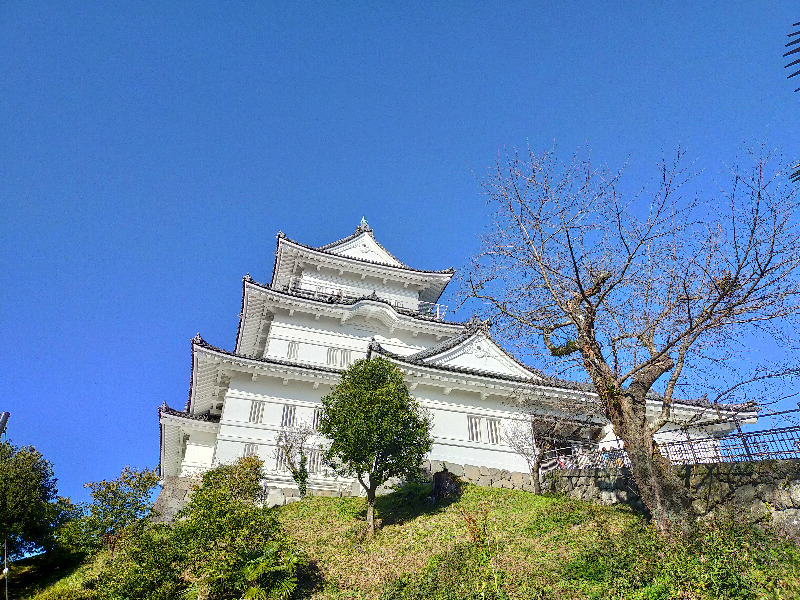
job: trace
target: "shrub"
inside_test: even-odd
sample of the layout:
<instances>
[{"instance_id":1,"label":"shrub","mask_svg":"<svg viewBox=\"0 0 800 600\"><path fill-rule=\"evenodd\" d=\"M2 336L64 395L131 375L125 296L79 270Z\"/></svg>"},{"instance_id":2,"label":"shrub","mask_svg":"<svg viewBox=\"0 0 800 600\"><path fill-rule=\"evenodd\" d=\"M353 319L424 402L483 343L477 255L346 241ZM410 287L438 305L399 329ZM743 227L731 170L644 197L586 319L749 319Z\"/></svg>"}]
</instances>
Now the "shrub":
<instances>
[{"instance_id":1,"label":"shrub","mask_svg":"<svg viewBox=\"0 0 800 600\"><path fill-rule=\"evenodd\" d=\"M271 510L256 503L262 492L260 483L262 462L256 459L246 458L232 465L225 465L205 473L190 499L173 524L155 524L145 521L126 528L117 543L114 554L107 553L96 577L85 586L96 590L98 600L169 600L180 597L214 599L248 597L288 598L296 587L298 570L306 563L303 555L291 548Z\"/></svg>"}]
</instances>

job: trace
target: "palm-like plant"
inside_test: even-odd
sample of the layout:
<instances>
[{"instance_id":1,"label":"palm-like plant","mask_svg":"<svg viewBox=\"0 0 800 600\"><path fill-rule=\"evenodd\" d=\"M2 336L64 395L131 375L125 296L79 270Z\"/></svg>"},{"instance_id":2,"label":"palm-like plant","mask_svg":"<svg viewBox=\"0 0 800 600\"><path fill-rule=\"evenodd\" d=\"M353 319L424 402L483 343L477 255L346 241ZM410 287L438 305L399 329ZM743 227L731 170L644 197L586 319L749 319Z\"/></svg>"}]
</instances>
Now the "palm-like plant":
<instances>
[{"instance_id":1,"label":"palm-like plant","mask_svg":"<svg viewBox=\"0 0 800 600\"><path fill-rule=\"evenodd\" d=\"M303 553L284 548L277 542L271 542L262 551L252 553L245 564L241 569L240 574L246 587L241 598L243 600L287 600L297 587L297 572L298 568L307 564L308 560Z\"/></svg>"}]
</instances>

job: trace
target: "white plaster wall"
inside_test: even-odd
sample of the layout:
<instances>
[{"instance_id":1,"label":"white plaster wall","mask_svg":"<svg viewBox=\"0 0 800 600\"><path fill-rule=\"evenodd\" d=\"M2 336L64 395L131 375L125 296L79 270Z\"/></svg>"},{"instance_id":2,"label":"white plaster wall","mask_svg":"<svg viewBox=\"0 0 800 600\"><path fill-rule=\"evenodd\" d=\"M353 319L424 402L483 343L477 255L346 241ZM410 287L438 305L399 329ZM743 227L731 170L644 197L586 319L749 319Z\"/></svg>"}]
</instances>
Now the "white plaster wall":
<instances>
[{"instance_id":1,"label":"white plaster wall","mask_svg":"<svg viewBox=\"0 0 800 600\"><path fill-rule=\"evenodd\" d=\"M341 277L314 271L303 271L299 284L302 289L315 292L318 286L323 286L325 293L334 293L339 290L346 295L358 297L371 295L374 291L379 298L399 303L404 307L416 310L419 304L419 292L411 287L405 288L400 284L393 285L389 280L385 284L381 281L368 277L362 280L359 275L348 276L345 272Z\"/></svg>"},{"instance_id":2,"label":"white plaster wall","mask_svg":"<svg viewBox=\"0 0 800 600\"><path fill-rule=\"evenodd\" d=\"M381 323L373 322L348 323L342 324L340 320L323 317L316 319L311 315L299 313L292 315L277 313L271 326L265 356L280 359L287 358L289 342L294 341L298 343L297 361L327 365L327 348L349 349L354 360L365 357L369 343L373 337L386 348L399 354L408 355L428 348L438 343L435 336L426 334L419 334L415 336L409 331L397 329L392 333Z\"/></svg>"},{"instance_id":3,"label":"white plaster wall","mask_svg":"<svg viewBox=\"0 0 800 600\"><path fill-rule=\"evenodd\" d=\"M519 417L518 412L506 405L498 398L487 397L483 401L477 393L455 390L446 396L442 390L434 388L425 388L421 385L413 392L421 406L429 412L433 418L432 434L435 442L429 457L433 460L442 460L456 463L507 469L511 471L527 471L527 465L522 457L516 454L503 440L504 430ZM469 441L468 416L478 417L484 419L495 419L499 421L500 443L490 443L485 436L482 442Z\"/></svg>"},{"instance_id":4,"label":"white plaster wall","mask_svg":"<svg viewBox=\"0 0 800 600\"><path fill-rule=\"evenodd\" d=\"M181 466L181 476L188 476L206 470L212 466L216 441L216 435L211 432L191 432L188 440L186 444L185 454Z\"/></svg>"}]
</instances>

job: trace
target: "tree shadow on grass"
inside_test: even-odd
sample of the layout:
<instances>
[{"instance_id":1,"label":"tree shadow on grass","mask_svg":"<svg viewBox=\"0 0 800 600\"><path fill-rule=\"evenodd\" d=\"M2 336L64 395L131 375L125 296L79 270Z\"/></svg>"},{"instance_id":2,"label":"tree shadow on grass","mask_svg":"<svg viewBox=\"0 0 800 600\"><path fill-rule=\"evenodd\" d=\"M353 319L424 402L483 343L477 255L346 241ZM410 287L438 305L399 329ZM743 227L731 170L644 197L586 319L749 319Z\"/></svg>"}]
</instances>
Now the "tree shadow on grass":
<instances>
[{"instance_id":1,"label":"tree shadow on grass","mask_svg":"<svg viewBox=\"0 0 800 600\"><path fill-rule=\"evenodd\" d=\"M325 582L324 577L316 561L311 561L298 571L298 584L293 597L300 598L310 598L316 593L322 590Z\"/></svg>"},{"instance_id":2,"label":"tree shadow on grass","mask_svg":"<svg viewBox=\"0 0 800 600\"><path fill-rule=\"evenodd\" d=\"M432 489L432 484L428 483L409 482L389 494L378 496L375 501L375 509L382 526L401 524L415 519L423 515L429 515L441 511L454 502L458 498L449 498L434 502L430 497ZM362 513L366 519L366 509Z\"/></svg>"},{"instance_id":3,"label":"tree shadow on grass","mask_svg":"<svg viewBox=\"0 0 800 600\"><path fill-rule=\"evenodd\" d=\"M38 591L57 581L74 573L82 566L85 556L77 553L73 554L61 552L49 552L14 561L10 566L10 574L9 587L21 597L33 596ZM0 587L3 581L0 577Z\"/></svg>"}]
</instances>

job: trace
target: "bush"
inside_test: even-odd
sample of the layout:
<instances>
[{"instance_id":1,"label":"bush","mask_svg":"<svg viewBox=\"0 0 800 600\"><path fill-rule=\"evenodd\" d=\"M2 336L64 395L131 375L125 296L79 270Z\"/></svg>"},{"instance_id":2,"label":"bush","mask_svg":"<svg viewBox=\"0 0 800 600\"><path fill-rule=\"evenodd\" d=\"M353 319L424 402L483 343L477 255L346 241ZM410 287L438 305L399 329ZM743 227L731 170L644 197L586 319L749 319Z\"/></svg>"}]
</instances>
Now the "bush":
<instances>
[{"instance_id":1,"label":"bush","mask_svg":"<svg viewBox=\"0 0 800 600\"><path fill-rule=\"evenodd\" d=\"M304 557L290 547L272 511L256 503L262 492L260 484L262 462L256 459L245 458L233 465L225 465L206 473L187 504L172 524L154 524L144 520L127 527L120 536L112 553L107 552L98 556L101 563L95 577L83 585L95 591L97 600L170 600L181 597L214 599L252 597L288 598L297 586L297 572L305 563Z\"/></svg>"},{"instance_id":2,"label":"bush","mask_svg":"<svg viewBox=\"0 0 800 600\"><path fill-rule=\"evenodd\" d=\"M32 600L95 600L97 597L94 592L90 590L86 590L67 588L52 588L39 593L32 598Z\"/></svg>"},{"instance_id":3,"label":"bush","mask_svg":"<svg viewBox=\"0 0 800 600\"><path fill-rule=\"evenodd\" d=\"M797 597L800 592L784 579L786 571L800 568L800 549L792 541L772 530L760 529L746 519L723 513L714 519L699 522L688 538L666 541L657 534L653 526L642 521L633 524L620 534L601 536L603 544L585 551L563 567L562 578L570 581L595 583L605 590L604 597L649 600L684 598L716 600L753 600L769 597Z\"/></svg>"}]
</instances>

